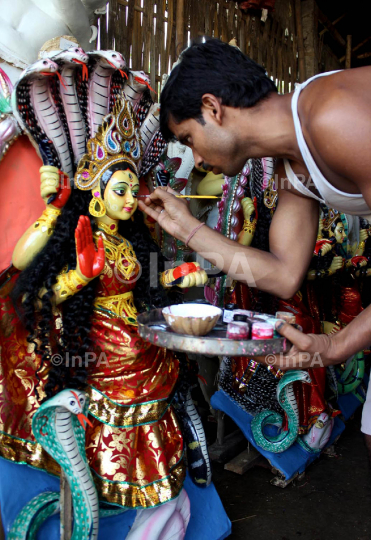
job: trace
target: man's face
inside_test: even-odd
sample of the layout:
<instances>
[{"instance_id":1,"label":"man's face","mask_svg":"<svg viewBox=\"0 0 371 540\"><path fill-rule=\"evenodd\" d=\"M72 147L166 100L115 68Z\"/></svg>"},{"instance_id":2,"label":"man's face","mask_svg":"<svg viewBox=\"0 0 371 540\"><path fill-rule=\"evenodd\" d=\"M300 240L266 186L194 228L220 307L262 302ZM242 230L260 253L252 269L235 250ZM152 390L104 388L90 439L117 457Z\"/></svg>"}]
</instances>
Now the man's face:
<instances>
[{"instance_id":1,"label":"man's face","mask_svg":"<svg viewBox=\"0 0 371 540\"><path fill-rule=\"evenodd\" d=\"M233 128L227 126L216 122L210 113L206 111L203 113L204 125L194 119L185 120L178 124L171 117L168 125L170 130L181 143L191 148L193 153L196 167L201 167L207 170L211 170L216 174L223 173L228 176L235 176L241 171L246 161L246 156L238 148L238 133L234 132Z\"/></svg>"}]
</instances>

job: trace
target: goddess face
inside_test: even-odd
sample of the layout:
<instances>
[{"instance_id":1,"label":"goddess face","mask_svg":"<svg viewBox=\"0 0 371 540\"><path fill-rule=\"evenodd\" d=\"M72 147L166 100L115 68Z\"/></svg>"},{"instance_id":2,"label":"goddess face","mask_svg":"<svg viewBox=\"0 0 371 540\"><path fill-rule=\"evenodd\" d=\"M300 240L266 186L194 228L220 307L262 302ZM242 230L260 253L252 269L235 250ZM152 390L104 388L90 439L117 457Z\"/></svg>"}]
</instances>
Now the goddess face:
<instances>
[{"instance_id":1,"label":"goddess face","mask_svg":"<svg viewBox=\"0 0 371 540\"><path fill-rule=\"evenodd\" d=\"M123 171L116 171L111 177L106 187L104 194L104 201L106 208L106 215L110 218L116 220L127 220L133 215L137 208L138 204L137 197L139 190L139 181L136 175L128 170Z\"/></svg>"},{"instance_id":2,"label":"goddess face","mask_svg":"<svg viewBox=\"0 0 371 540\"><path fill-rule=\"evenodd\" d=\"M336 225L336 226L333 232L334 235L337 243L341 244L345 241L346 237L345 231L344 230L344 226L342 222L340 220Z\"/></svg>"}]
</instances>

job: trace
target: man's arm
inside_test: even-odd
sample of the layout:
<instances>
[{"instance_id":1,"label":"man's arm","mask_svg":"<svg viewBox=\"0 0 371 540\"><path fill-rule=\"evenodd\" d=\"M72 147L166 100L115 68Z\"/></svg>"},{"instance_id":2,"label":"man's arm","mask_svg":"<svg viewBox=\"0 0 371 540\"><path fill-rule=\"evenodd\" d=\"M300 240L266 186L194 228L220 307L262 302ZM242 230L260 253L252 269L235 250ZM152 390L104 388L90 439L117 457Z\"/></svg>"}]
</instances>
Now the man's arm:
<instances>
[{"instance_id":1,"label":"man's arm","mask_svg":"<svg viewBox=\"0 0 371 540\"><path fill-rule=\"evenodd\" d=\"M254 248L242 246L207 227L202 227L189 242L189 246L232 278L248 284L282 298L290 298L299 289L308 268L313 253L318 227L318 203L312 199L306 198L284 189L279 189L279 203L270 228L270 253ZM173 190L157 188L144 203L140 202L140 208L157 221L161 227L181 241L186 242L190 234L201 223L189 213L187 203L175 197Z\"/></svg>"}]
</instances>

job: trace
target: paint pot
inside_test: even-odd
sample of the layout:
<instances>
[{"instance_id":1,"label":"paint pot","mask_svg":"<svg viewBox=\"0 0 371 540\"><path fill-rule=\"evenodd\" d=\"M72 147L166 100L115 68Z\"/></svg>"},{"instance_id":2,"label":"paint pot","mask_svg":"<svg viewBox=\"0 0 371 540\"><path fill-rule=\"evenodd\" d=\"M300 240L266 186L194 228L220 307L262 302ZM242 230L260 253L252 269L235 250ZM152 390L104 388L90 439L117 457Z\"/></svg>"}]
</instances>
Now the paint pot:
<instances>
[{"instance_id":1,"label":"paint pot","mask_svg":"<svg viewBox=\"0 0 371 540\"><path fill-rule=\"evenodd\" d=\"M237 305L233 303L228 303L230 304L226 304L223 311L223 323L225 323L227 324L233 320L233 315L234 311L237 306Z\"/></svg>"},{"instance_id":2,"label":"paint pot","mask_svg":"<svg viewBox=\"0 0 371 540\"><path fill-rule=\"evenodd\" d=\"M266 318L265 322L273 327L274 331L274 335L273 336L274 338L278 338L282 337L276 329L276 326L277 322L281 321L282 323L282 320L278 319L277 318L273 316L270 316Z\"/></svg>"},{"instance_id":3,"label":"paint pot","mask_svg":"<svg viewBox=\"0 0 371 540\"><path fill-rule=\"evenodd\" d=\"M228 324L227 331L227 337L228 339L239 340L244 340L249 338L250 328L248 324L245 322L233 321Z\"/></svg>"},{"instance_id":4,"label":"paint pot","mask_svg":"<svg viewBox=\"0 0 371 540\"><path fill-rule=\"evenodd\" d=\"M278 319L280 319L290 324L295 324L296 322L296 316L292 313L291 312L277 311L275 317Z\"/></svg>"},{"instance_id":5,"label":"paint pot","mask_svg":"<svg viewBox=\"0 0 371 540\"><path fill-rule=\"evenodd\" d=\"M251 333L251 339L255 340L260 339L258 340L267 339L272 339L274 336L274 329L272 325L267 323L261 322L254 322L252 326Z\"/></svg>"}]
</instances>

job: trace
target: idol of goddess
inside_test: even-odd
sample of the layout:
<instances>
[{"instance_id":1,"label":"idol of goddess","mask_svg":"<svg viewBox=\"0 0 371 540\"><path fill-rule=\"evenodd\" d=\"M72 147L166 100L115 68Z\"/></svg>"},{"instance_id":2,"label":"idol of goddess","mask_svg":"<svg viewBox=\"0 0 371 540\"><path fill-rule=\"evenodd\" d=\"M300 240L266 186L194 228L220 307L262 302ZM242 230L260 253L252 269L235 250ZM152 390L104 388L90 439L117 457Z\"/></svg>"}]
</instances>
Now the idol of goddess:
<instances>
[{"instance_id":1,"label":"idol of goddess","mask_svg":"<svg viewBox=\"0 0 371 540\"><path fill-rule=\"evenodd\" d=\"M86 429L86 454L100 500L120 507L145 511L168 503L172 505L163 524L164 530L173 521L172 538L184 538L190 514L188 497L183 487L185 472L182 435L170 400L178 377L179 362L173 353L143 341L138 334L136 319L138 310L164 306L168 301L164 288L171 288L174 279L180 287L206 283L206 273L195 264L163 272L164 260L145 226L141 212L136 212L142 148L134 114L129 103L120 98L93 138L88 141L87 152L79 162L72 190L67 177L53 167L45 166L41 168L41 193L46 205L45 211L20 239L14 251L13 264L18 271L8 273L9 279L0 290L1 329L0 416L1 456L16 463L22 463L58 475L59 467L35 440L31 428L32 419L42 400L48 399L64 389L85 389L90 399L89 411L90 421ZM161 287L150 288L150 253L155 253L159 262ZM136 532L138 539L146 521L142 516L127 537ZM18 313L24 325L16 319Z\"/></svg>"}]
</instances>

